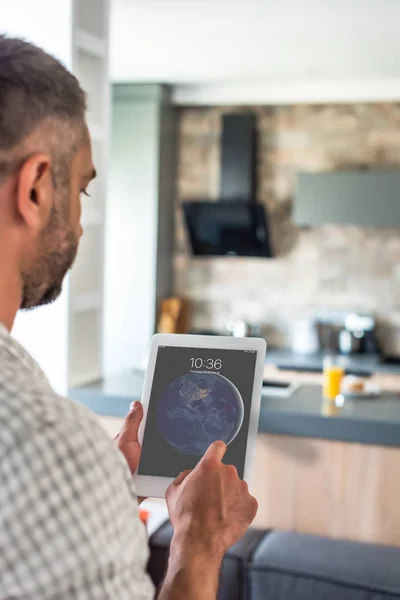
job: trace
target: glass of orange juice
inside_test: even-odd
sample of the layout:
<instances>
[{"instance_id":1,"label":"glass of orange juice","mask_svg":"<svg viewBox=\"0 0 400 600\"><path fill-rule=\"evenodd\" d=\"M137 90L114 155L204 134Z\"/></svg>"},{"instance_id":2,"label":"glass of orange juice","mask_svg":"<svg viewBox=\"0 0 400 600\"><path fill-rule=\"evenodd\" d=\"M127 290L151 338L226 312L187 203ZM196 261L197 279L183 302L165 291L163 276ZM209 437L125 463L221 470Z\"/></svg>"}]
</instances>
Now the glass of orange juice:
<instances>
[{"instance_id":1,"label":"glass of orange juice","mask_svg":"<svg viewBox=\"0 0 400 600\"><path fill-rule=\"evenodd\" d=\"M341 392L341 386L345 371L342 357L332 356L327 356L324 358L323 369L323 397L327 400L334 401Z\"/></svg>"}]
</instances>

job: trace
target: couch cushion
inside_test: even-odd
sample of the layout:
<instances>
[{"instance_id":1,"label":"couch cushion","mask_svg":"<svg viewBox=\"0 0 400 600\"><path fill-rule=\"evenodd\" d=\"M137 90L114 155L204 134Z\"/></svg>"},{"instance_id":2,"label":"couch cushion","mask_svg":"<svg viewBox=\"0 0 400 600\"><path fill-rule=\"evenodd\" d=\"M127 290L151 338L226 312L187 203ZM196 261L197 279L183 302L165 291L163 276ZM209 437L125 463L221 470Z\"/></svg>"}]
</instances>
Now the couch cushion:
<instances>
[{"instance_id":1,"label":"couch cushion","mask_svg":"<svg viewBox=\"0 0 400 600\"><path fill-rule=\"evenodd\" d=\"M400 549L338 540L287 532L272 532L263 539L254 553L248 576L252 600L335 600L379 600L400 599Z\"/></svg>"}]
</instances>

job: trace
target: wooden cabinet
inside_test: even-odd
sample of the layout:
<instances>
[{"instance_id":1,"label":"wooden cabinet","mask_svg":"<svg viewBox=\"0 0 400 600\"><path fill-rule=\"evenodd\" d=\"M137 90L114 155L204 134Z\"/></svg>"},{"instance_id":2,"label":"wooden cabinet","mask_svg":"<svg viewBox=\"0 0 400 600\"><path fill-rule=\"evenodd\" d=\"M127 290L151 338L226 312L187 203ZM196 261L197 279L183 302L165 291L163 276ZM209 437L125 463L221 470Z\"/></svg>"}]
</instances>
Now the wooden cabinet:
<instances>
[{"instance_id":1,"label":"wooden cabinet","mask_svg":"<svg viewBox=\"0 0 400 600\"><path fill-rule=\"evenodd\" d=\"M400 488L400 449L330 441L263 434L258 436L254 468L253 491L259 502L259 508L255 523L259 526L386 544L400 545L400 512L399 508Z\"/></svg>"}]
</instances>

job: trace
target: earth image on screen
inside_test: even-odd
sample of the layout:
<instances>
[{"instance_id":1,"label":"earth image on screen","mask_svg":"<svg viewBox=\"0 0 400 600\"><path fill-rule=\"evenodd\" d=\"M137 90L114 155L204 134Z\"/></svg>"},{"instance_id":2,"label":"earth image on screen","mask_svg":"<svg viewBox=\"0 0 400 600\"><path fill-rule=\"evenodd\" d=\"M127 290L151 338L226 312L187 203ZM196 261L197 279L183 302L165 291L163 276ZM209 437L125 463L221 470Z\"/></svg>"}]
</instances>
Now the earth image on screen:
<instances>
[{"instance_id":1,"label":"earth image on screen","mask_svg":"<svg viewBox=\"0 0 400 600\"><path fill-rule=\"evenodd\" d=\"M210 444L217 440L223 440L227 445L235 438L241 427L244 415L244 406L242 398L234 384L222 375L215 373L188 373L173 380L162 394L157 410L157 419L159 431L165 440L175 449L185 454L202 456Z\"/></svg>"}]
</instances>

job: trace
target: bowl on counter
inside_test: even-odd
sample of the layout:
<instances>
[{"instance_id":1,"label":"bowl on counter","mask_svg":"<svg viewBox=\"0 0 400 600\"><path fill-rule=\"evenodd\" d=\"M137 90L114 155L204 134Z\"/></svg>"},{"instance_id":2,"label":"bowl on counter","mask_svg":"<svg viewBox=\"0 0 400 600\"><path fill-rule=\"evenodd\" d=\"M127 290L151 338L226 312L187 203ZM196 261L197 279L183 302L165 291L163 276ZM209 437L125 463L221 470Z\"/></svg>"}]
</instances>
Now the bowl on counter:
<instances>
[{"instance_id":1,"label":"bowl on counter","mask_svg":"<svg viewBox=\"0 0 400 600\"><path fill-rule=\"evenodd\" d=\"M357 399L374 398L379 396L382 391L380 387L374 382L364 378L353 376L346 376L343 380L342 385L341 392L343 396L347 399Z\"/></svg>"}]
</instances>

